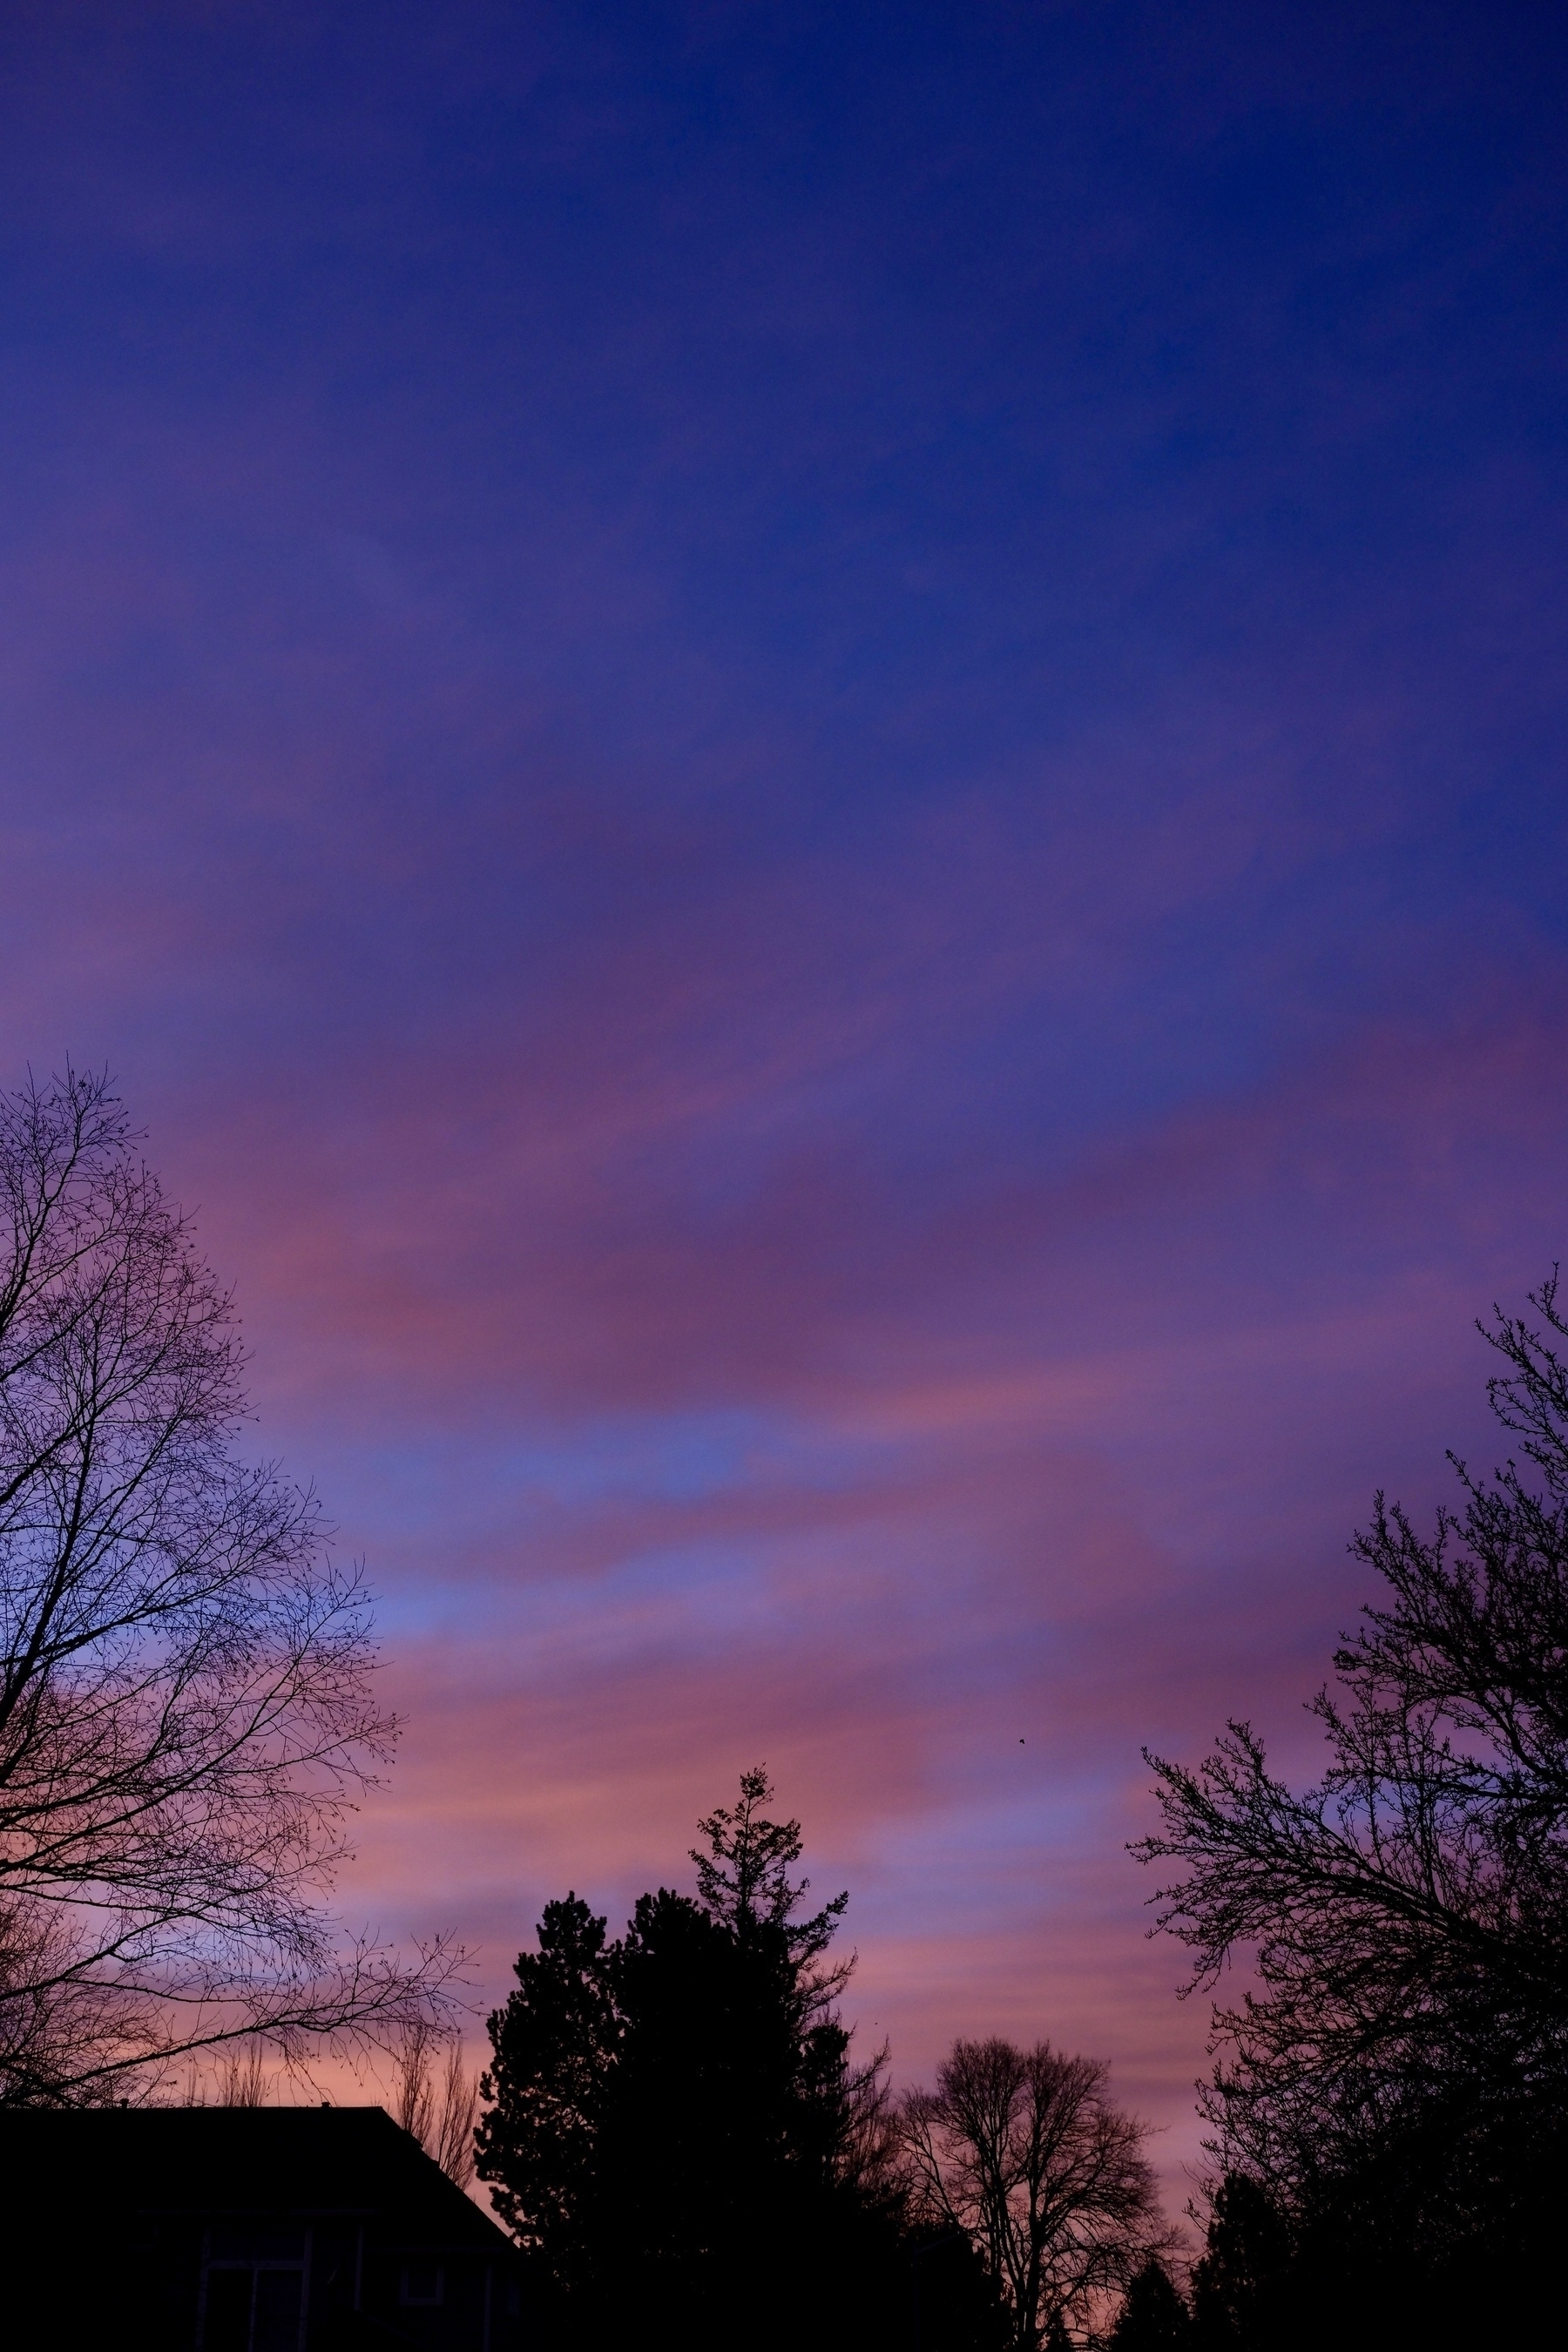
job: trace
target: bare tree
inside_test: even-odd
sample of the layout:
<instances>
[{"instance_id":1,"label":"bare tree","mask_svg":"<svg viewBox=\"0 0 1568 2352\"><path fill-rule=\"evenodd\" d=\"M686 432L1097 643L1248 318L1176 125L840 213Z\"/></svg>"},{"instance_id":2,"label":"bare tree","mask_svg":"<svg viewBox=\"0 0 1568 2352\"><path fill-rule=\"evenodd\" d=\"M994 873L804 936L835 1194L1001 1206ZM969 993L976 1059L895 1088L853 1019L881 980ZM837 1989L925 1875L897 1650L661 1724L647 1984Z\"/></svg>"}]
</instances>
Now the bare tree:
<instances>
[{"instance_id":1,"label":"bare tree","mask_svg":"<svg viewBox=\"0 0 1568 2352\"><path fill-rule=\"evenodd\" d=\"M399 2042L394 2113L397 2123L416 2139L459 2188L467 2189L473 2177L475 2166L474 2132L478 2116L479 2075L464 2067L460 2040L441 2034L426 2019L417 2017L405 2027ZM438 2077L436 2069L437 2053L445 2050Z\"/></svg>"},{"instance_id":2,"label":"bare tree","mask_svg":"<svg viewBox=\"0 0 1568 2352\"><path fill-rule=\"evenodd\" d=\"M254 2108L265 2104L267 2082L263 2053L260 2047L253 2043L247 2048L231 2050L225 2053L219 2071L219 2104L226 2107Z\"/></svg>"},{"instance_id":3,"label":"bare tree","mask_svg":"<svg viewBox=\"0 0 1568 2352\"><path fill-rule=\"evenodd\" d=\"M1160 2220L1153 2174L1142 2153L1144 2127L1110 2101L1103 2063L1058 2053L1045 2041L1026 2051L1001 2038L957 2042L939 2069L936 2089L908 2094L902 2110L903 2142L917 2199L934 2223L963 2231L976 2246L1007 2301L1016 2352L1030 2352L1054 2334L1087 2338L1104 2297L1125 2287L1151 2255L1172 2243Z\"/></svg>"},{"instance_id":4,"label":"bare tree","mask_svg":"<svg viewBox=\"0 0 1568 2352\"><path fill-rule=\"evenodd\" d=\"M343 1815L390 1751L395 1727L374 1699L367 1598L358 1575L331 1562L315 1498L233 1452L242 1413L242 1350L231 1303L195 1249L189 1223L164 1201L104 1079L67 1076L0 1098L0 2103L91 2099L158 2078L178 2054L260 2040L290 2063L321 2035L384 2036L437 2000L454 1955L438 1945L409 1970L363 1941L345 1945L324 1904L344 1849Z\"/></svg>"},{"instance_id":5,"label":"bare tree","mask_svg":"<svg viewBox=\"0 0 1568 2352\"><path fill-rule=\"evenodd\" d=\"M430 2152L457 2187L467 2189L473 2179L476 2160L475 2133L479 2103L479 2074L464 2066L460 2042L454 2039L449 2045L442 2078L439 2111Z\"/></svg>"},{"instance_id":6,"label":"bare tree","mask_svg":"<svg viewBox=\"0 0 1568 2352\"><path fill-rule=\"evenodd\" d=\"M1329 1751L1319 1785L1300 1792L1274 1776L1258 1734L1237 1720L1196 1769L1153 1759L1165 1828L1132 1850L1175 1869L1157 1895L1159 1924L1186 1942L1194 1961L1187 1990L1212 1988L1233 1959L1251 1963L1258 1989L1213 2013L1216 2069L1202 2097L1215 2168L1248 2174L1299 2216L1344 2210L1366 2180L1372 2263L1389 2264L1397 2196L1407 2250L1424 2275L1459 2249L1521 2243L1540 2227L1540 2199L1556 2195L1568 2134L1568 1325L1555 1273L1531 1299L1539 1323L1502 1315L1480 1328L1504 1361L1488 1388L1494 1410L1541 1482L1510 1459L1487 1482L1457 1461L1461 1508L1440 1508L1430 1535L1378 1494L1371 1526L1351 1547L1383 1586L1333 1659L1338 1681L1310 1702Z\"/></svg>"},{"instance_id":7,"label":"bare tree","mask_svg":"<svg viewBox=\"0 0 1568 2352\"><path fill-rule=\"evenodd\" d=\"M394 2114L399 2126L428 2148L435 2119L435 2094L431 2077L430 2047L436 2037L435 2029L422 2017L413 2021L405 2028L398 2045Z\"/></svg>"},{"instance_id":8,"label":"bare tree","mask_svg":"<svg viewBox=\"0 0 1568 2352\"><path fill-rule=\"evenodd\" d=\"M0 2105L39 2093L37 2087L68 2082L86 2053L111 2052L134 2040L140 2022L139 2004L118 1987L82 1981L74 1971L78 1946L69 1924L42 1906L9 1899L0 1906Z\"/></svg>"}]
</instances>

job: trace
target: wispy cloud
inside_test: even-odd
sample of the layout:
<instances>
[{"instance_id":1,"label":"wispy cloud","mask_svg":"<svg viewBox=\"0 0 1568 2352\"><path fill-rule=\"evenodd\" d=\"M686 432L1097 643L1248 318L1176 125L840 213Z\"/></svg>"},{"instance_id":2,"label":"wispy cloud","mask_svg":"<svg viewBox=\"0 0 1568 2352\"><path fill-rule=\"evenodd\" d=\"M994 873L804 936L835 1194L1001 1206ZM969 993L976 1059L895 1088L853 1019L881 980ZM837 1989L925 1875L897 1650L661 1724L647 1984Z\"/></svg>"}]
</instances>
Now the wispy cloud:
<instances>
[{"instance_id":1,"label":"wispy cloud","mask_svg":"<svg viewBox=\"0 0 1568 2352\"><path fill-rule=\"evenodd\" d=\"M0 121L7 217L5 516L0 545L0 1030L8 1061L107 1058L245 1309L264 1443L316 1482L377 1581L405 1748L392 1790L367 1811L350 1907L478 1937L491 1992L544 1898L574 1884L614 1910L681 1864L696 1816L760 1755L806 1822L816 1881L853 1887L860 2014L911 2074L960 2026L1047 2032L1103 2050L1184 2151L1203 2017L1177 2007L1121 1842L1147 1819L1142 1742L1194 1750L1237 1708L1310 1769L1303 1697L1361 1594L1343 1544L1379 1480L1426 1506L1450 1442L1488 1459L1475 1313L1521 1292L1562 1247L1568 980L1562 902L1561 58L1491 12L1414 29L1408 10L1262 27L1229 10L907 11L891 37L849 11L490 9L446 12L199 8L11 11Z\"/></svg>"}]
</instances>

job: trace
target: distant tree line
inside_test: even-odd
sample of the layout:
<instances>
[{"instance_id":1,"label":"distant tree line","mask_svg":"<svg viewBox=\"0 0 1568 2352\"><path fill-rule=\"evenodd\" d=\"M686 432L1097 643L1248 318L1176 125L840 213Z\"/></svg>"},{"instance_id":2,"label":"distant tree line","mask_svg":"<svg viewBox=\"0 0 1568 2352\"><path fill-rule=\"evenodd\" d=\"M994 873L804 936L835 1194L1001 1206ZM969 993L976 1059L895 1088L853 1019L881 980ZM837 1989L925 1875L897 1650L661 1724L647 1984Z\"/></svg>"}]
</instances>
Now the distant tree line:
<instances>
[{"instance_id":1,"label":"distant tree line","mask_svg":"<svg viewBox=\"0 0 1568 2352\"><path fill-rule=\"evenodd\" d=\"M766 1817L772 1790L761 1768L742 1775L738 1802L702 1822L694 1896L662 1889L640 1897L620 1938L574 1894L545 1907L535 1950L519 1957L517 1990L490 2021L493 2053L478 2137L479 2169L501 2215L533 2258L541 2293L568 2340L589 2347L669 2334L694 2347L795 2345L804 2332L824 2346L921 2345L961 2352L1017 2352L1089 2331L1153 2253L1168 2246L1139 2126L1114 2105L1099 2063L996 2040L956 2042L931 2091L891 2098L883 2050L857 2065L837 2006L850 1967L827 1956L847 1897L805 1915L799 1822Z\"/></svg>"},{"instance_id":2,"label":"distant tree line","mask_svg":"<svg viewBox=\"0 0 1568 2352\"><path fill-rule=\"evenodd\" d=\"M1243 2352L1522 2340L1552 2306L1568 2168L1568 1327L1553 1275L1521 1318L1484 1327L1503 1362L1489 1395L1520 1456L1483 1481L1456 1460L1460 1498L1426 1536L1383 1496L1352 1549L1382 1587L1312 1705L1328 1748L1321 1783L1301 1794L1271 1773L1261 1739L1237 1720L1198 1768L1153 1758L1164 1826L1137 1851L1161 1866L1158 1921L1191 1951L1190 1990L1239 1967L1246 1990L1214 2011L1215 2069L1199 2095L1211 2136L1193 2262L1161 2221L1140 2125L1117 2105L1097 2060L994 2038L956 2041L928 2087L893 2097L884 2050L857 2061L839 2010L850 1964L830 1954L847 1897L807 1910L798 1822L773 1820L761 1769L700 1825L694 1893L647 1893L619 1937L574 1893L548 1906L492 2032L481 2116L450 2031L453 1950L437 1944L410 1966L342 1937L326 1907L346 1815L396 1731L374 1701L366 1596L331 1560L313 1498L235 1455L244 1365L232 1308L148 1168L106 1081L70 1073L0 1097L0 2105L168 2097L180 2068L206 2068L227 2103L246 2105L324 2040L395 2053L399 2117L460 2182L472 2158L533 2267L541 2305L582 2351L664 2332L690 2347L909 2344L922 2352L1065 2352L1069 2345Z\"/></svg>"},{"instance_id":3,"label":"distant tree line","mask_svg":"<svg viewBox=\"0 0 1568 2352\"><path fill-rule=\"evenodd\" d=\"M799 1824L767 1821L765 1775L745 1775L739 1805L704 1822L696 1895L647 1895L617 1941L574 1895L548 1907L510 2000L496 2016L478 2167L579 2343L677 2326L692 2346L791 2340L1051 2351L1107 2341L1125 2352L1303 2352L1310 2346L1451 2347L1524 2337L1552 2303L1568 2156L1568 1334L1554 1276L1532 1298L1540 1327L1500 1314L1486 1332L1506 1362L1489 1395L1521 1456L1482 1483L1456 1460L1462 1502L1426 1537L1382 1496L1354 1549L1385 1593L1334 1656L1337 1685L1310 1702L1330 1751L1321 1784L1300 1795L1270 1774L1261 1740L1237 1721L1197 1769L1153 1758L1165 1827L1134 1851L1168 1867L1157 1916L1193 1952L1192 1988L1211 1987L1232 1962L1250 1971L1250 1989L1214 2012L1215 2069L1199 2099L1211 2130L1195 2261L1161 2223L1141 2126L1113 2102L1098 2062L994 2040L956 2042L930 2088L891 2098L883 2052L856 2067L837 2007L847 1970L826 1957L846 1898L800 1918Z\"/></svg>"},{"instance_id":4,"label":"distant tree line","mask_svg":"<svg viewBox=\"0 0 1568 2352\"><path fill-rule=\"evenodd\" d=\"M696 2347L743 2342L782 2347L806 2334L836 2343L879 2341L890 2315L921 2297L941 2340L979 2348L1002 2343L996 2301L965 2237L920 2230L906 2212L894 2167L892 2119L880 2053L858 2068L836 2006L848 1970L827 1954L846 1898L806 1915L793 1868L802 1849L798 1823L767 1819L768 1779L760 1769L742 1776L738 1802L704 1821L694 1896L662 1888L641 1897L618 1939L574 1893L544 1907L535 1951L519 1957L516 1991L490 2021L494 2060L484 2081L478 2167L498 2210L534 2261L541 2299L569 2340L590 2347L668 2334Z\"/></svg>"}]
</instances>

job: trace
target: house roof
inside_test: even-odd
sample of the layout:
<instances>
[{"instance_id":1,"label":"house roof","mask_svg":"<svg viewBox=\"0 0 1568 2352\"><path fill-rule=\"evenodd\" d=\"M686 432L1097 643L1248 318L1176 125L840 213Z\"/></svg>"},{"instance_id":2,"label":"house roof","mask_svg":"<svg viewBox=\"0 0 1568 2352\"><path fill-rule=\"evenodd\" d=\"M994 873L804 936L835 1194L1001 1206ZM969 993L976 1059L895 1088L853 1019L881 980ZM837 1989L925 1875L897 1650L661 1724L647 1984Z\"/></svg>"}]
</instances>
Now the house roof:
<instances>
[{"instance_id":1,"label":"house roof","mask_svg":"<svg viewBox=\"0 0 1568 2352\"><path fill-rule=\"evenodd\" d=\"M42 2205L59 2197L62 2183L90 2179L100 2195L111 2184L117 2203L142 2213L213 2212L373 2214L404 2222L422 2242L480 2248L502 2256L517 2254L512 2242L380 2106L311 2108L166 2107L0 2110L0 2168L12 2187L12 2199Z\"/></svg>"}]
</instances>

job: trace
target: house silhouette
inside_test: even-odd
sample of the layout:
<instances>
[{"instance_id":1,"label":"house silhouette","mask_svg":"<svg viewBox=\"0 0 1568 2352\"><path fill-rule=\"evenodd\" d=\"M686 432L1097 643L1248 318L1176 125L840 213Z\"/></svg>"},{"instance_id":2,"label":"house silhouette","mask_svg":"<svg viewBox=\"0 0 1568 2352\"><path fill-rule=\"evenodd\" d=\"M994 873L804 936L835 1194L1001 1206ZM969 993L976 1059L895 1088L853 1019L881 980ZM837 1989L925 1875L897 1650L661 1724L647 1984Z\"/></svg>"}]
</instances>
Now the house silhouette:
<instances>
[{"instance_id":1,"label":"house silhouette","mask_svg":"<svg viewBox=\"0 0 1568 2352\"><path fill-rule=\"evenodd\" d=\"M136 2352L519 2352L539 2341L524 2310L522 2261L514 2244L380 2107L28 2109L0 2112L0 2239L7 2249L0 2291L0 2339L12 2346Z\"/></svg>"}]
</instances>

